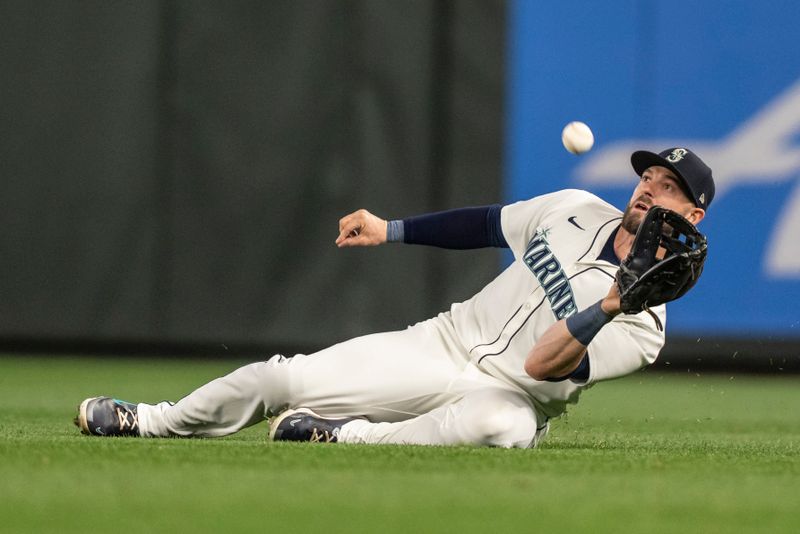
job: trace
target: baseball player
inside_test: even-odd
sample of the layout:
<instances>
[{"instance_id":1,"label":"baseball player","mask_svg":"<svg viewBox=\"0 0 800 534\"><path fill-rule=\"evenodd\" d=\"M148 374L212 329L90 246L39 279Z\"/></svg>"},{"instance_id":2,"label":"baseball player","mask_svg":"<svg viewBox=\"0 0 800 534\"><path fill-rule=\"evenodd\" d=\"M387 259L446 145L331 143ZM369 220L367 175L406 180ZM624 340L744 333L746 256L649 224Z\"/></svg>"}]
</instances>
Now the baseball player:
<instances>
[{"instance_id":1,"label":"baseball player","mask_svg":"<svg viewBox=\"0 0 800 534\"><path fill-rule=\"evenodd\" d=\"M547 432L549 420L564 413L568 404L577 402L581 392L597 382L626 375L654 362L664 342L665 306L640 303L630 314L630 291L615 281L621 261L630 255L638 229L655 205L683 216L691 228L702 220L715 192L712 172L695 153L685 148L672 148L659 153L635 151L630 159L639 179L624 213L588 192L568 189L512 204L459 209L388 222L362 209L339 220L338 247L369 246L398 242L453 248L508 247L515 261L471 299L452 305L448 311L402 330L358 337L310 355L274 356L266 361L247 365L206 384L175 403L135 404L107 397L88 398L80 404L76 423L84 434L155 437L178 436L224 436L271 417L271 439L327 442L534 447ZM696 278L703 266L688 268Z\"/></svg>"}]
</instances>

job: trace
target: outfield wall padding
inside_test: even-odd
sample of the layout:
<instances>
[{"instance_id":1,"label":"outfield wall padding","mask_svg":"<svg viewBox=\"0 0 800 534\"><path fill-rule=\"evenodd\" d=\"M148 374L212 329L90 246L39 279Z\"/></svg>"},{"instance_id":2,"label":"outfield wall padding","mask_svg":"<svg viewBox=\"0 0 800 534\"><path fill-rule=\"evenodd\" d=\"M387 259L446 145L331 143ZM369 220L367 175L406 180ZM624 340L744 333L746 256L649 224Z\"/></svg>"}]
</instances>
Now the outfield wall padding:
<instances>
[{"instance_id":1,"label":"outfield wall padding","mask_svg":"<svg viewBox=\"0 0 800 534\"><path fill-rule=\"evenodd\" d=\"M492 203L501 199L505 7L503 2L429 1L275 2L202 3L164 0L125 4L4 1L0 13L5 23L0 50L4 120L0 122L2 258L0 262L0 342L190 344L320 346L371 331L403 328L470 296L496 274L500 259L494 251L452 252L397 245L365 250L338 250L334 245L339 217L362 206L390 218L465 205Z\"/></svg>"}]
</instances>

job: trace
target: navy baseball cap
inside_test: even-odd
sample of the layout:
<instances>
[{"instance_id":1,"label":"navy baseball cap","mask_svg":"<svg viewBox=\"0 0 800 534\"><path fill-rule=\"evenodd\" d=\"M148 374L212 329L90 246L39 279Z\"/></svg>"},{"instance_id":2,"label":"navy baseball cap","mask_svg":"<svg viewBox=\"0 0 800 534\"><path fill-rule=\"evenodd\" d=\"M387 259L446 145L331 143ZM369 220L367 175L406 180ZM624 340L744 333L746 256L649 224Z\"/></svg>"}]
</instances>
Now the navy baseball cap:
<instances>
[{"instance_id":1,"label":"navy baseball cap","mask_svg":"<svg viewBox=\"0 0 800 534\"><path fill-rule=\"evenodd\" d=\"M631 163L636 173L641 176L647 168L654 166L660 166L670 169L682 182L689 197L693 199L696 206L705 210L710 205L715 193L715 186L711 169L694 153L687 148L673 147L656 154L648 151L635 151L631 157Z\"/></svg>"}]
</instances>

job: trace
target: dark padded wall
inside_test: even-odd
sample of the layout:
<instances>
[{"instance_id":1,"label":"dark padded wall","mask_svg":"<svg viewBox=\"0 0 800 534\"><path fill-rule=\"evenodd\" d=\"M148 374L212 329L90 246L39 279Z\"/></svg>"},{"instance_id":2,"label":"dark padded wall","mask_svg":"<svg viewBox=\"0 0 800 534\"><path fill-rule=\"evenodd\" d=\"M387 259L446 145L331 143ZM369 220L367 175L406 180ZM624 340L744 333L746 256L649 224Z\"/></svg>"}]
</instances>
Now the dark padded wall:
<instances>
[{"instance_id":1,"label":"dark padded wall","mask_svg":"<svg viewBox=\"0 0 800 534\"><path fill-rule=\"evenodd\" d=\"M155 296L153 281L159 204L155 159L157 140L157 64L160 30L157 3L117 4L112 8L108 3L29 2L23 1L0 3L0 70L3 74L0 83L0 197L3 207L0 211L0 334L6 339L145 337L153 334Z\"/></svg>"},{"instance_id":2,"label":"dark padded wall","mask_svg":"<svg viewBox=\"0 0 800 534\"><path fill-rule=\"evenodd\" d=\"M493 251L454 252L398 245L342 251L333 246L339 217L362 206L386 218L500 200L504 37L503 2L363 2L144 2L129 6L48 2L2 4L0 16L15 22L1 38L0 64L8 75L0 84L8 118L2 122L3 196L0 331L3 340L193 344L313 348L367 332L405 327L471 295L498 272L498 255Z\"/></svg>"}]
</instances>

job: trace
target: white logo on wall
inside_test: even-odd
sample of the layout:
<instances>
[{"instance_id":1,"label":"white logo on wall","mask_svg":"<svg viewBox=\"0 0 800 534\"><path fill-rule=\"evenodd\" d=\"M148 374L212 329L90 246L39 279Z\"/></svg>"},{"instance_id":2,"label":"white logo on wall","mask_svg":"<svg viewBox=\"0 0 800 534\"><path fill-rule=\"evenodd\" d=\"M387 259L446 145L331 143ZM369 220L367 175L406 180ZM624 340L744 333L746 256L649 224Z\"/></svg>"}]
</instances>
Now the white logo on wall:
<instances>
[{"instance_id":1,"label":"white logo on wall","mask_svg":"<svg viewBox=\"0 0 800 534\"><path fill-rule=\"evenodd\" d=\"M797 140L800 133L800 79L742 123L733 131L719 140L632 139L612 143L590 155L575 169L578 179L581 183L629 187L631 178L630 155L633 151L643 149L658 151L667 146L689 146L706 161L713 170L716 187L714 205L731 188L742 185L774 184L800 178L800 144ZM776 218L766 249L763 265L764 272L771 277L800 278L800 187L799 179ZM676 155L677 149L667 159L675 157L682 159L684 154Z\"/></svg>"}]
</instances>

